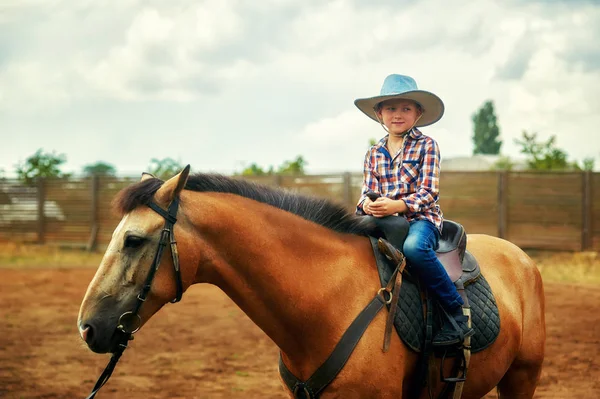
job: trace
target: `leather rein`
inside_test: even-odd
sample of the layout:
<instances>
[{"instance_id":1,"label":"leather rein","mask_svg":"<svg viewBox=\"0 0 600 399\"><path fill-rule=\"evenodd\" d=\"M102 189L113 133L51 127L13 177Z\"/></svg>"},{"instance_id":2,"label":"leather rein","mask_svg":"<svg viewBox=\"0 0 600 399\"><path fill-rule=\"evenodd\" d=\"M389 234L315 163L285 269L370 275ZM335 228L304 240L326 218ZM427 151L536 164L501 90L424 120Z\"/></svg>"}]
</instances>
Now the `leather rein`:
<instances>
[{"instance_id":1,"label":"leather rein","mask_svg":"<svg viewBox=\"0 0 600 399\"><path fill-rule=\"evenodd\" d=\"M176 296L170 303L175 303L181 300L183 292L183 287L179 263L179 258L173 230L179 206L179 197L175 197L166 211L152 201L146 205L162 216L165 220L165 224L161 233L160 241L151 266L142 289L138 295L133 310L127 311L120 316L114 333L118 335L117 348L113 353L109 362L102 373L89 396L85 399L93 399L98 391L102 388L109 379L116 365L124 351L127 347L128 341L133 340L133 336L140 328L142 323L139 313L140 308L147 298L155 275L160 264L165 247L170 244L171 253L174 269L174 276L176 284Z\"/></svg>"}]
</instances>

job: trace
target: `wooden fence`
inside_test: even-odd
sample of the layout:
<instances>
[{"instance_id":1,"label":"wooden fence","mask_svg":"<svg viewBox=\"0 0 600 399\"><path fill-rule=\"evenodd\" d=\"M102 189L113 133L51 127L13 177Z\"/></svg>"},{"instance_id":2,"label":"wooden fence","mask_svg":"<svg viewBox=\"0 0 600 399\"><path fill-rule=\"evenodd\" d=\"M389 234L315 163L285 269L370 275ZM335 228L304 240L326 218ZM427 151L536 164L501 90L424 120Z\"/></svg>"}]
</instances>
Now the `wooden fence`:
<instances>
[{"instance_id":1,"label":"wooden fence","mask_svg":"<svg viewBox=\"0 0 600 399\"><path fill-rule=\"evenodd\" d=\"M442 172L440 204L446 218L459 222L471 233L481 233L502 237L523 248L535 249L600 250L600 201L593 200L600 197L600 173L582 172L549 173L535 172ZM34 186L25 186L13 180L0 180L0 241L17 241L93 248L106 246L119 219L110 208L111 200L120 189L138 180L137 178L91 177L76 179L42 179ZM362 174L342 174L294 176L269 176L248 178L258 183L285 188L305 194L329 198L353 209L360 194Z\"/></svg>"}]
</instances>

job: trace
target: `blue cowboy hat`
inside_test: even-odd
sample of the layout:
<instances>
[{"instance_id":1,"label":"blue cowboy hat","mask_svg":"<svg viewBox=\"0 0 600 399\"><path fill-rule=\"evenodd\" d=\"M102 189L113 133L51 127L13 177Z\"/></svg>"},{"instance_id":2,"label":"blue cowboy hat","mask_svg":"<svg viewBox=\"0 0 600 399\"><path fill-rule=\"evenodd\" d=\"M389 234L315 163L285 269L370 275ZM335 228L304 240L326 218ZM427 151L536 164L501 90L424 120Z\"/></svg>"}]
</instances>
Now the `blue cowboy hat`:
<instances>
[{"instance_id":1,"label":"blue cowboy hat","mask_svg":"<svg viewBox=\"0 0 600 399\"><path fill-rule=\"evenodd\" d=\"M433 93L427 91L419 90L414 79L408 76L396 74L393 74L386 77L380 91L380 95L368 98L355 99L354 103L361 111L376 122L381 123L376 114L377 105L384 101L392 99L404 99L414 101L420 105L423 113L421 117L414 126L419 127L430 125L440 120L444 113L444 105L441 99Z\"/></svg>"}]
</instances>

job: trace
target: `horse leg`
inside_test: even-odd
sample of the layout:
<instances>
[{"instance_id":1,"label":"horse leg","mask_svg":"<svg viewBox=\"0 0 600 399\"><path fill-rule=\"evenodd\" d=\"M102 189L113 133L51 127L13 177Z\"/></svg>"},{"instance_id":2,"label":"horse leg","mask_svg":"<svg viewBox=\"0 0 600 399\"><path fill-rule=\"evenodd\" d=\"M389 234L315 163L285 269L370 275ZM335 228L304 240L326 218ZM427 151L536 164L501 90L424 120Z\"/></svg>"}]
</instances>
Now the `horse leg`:
<instances>
[{"instance_id":1,"label":"horse leg","mask_svg":"<svg viewBox=\"0 0 600 399\"><path fill-rule=\"evenodd\" d=\"M532 398L534 394L541 373L542 365L541 361L538 363L522 363L514 362L511 366L500 382L497 387L500 399L511 398Z\"/></svg>"},{"instance_id":2,"label":"horse leg","mask_svg":"<svg viewBox=\"0 0 600 399\"><path fill-rule=\"evenodd\" d=\"M544 297L540 274L535 274L531 277L535 285L533 292L537 295L528 303L533 303L537 298L539 306L533 306L529 307L529 312L525 314L523 332L523 341L515 359L497 386L501 398L532 398L541 374L542 366L544 358L546 333L545 332Z\"/></svg>"}]
</instances>

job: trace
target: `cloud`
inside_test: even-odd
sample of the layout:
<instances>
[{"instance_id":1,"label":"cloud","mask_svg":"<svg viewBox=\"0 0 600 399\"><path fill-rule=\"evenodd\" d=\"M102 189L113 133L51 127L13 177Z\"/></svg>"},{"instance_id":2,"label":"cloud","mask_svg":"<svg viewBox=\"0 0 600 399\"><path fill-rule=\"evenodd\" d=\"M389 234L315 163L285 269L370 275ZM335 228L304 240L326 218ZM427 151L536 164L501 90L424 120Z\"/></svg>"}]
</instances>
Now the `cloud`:
<instances>
[{"instance_id":1,"label":"cloud","mask_svg":"<svg viewBox=\"0 0 600 399\"><path fill-rule=\"evenodd\" d=\"M512 3L518 6L521 12L515 18L521 20L521 25L525 27L525 31L513 45L513 49L505 65L498 72L498 78L512 77L511 71L520 72L527 69L525 64L537 53L543 52L550 53L555 57L567 63L571 70L578 69L588 72L597 71L600 67L600 48L597 44L597 39L600 35L600 3L596 0L568 0L553 0L523 1L513 0Z\"/></svg>"},{"instance_id":2,"label":"cloud","mask_svg":"<svg viewBox=\"0 0 600 399\"><path fill-rule=\"evenodd\" d=\"M14 32L17 37L28 37L28 42L18 48L19 56L13 58L9 48L3 58L16 70L35 70L42 75L47 72L54 84L65 88L59 93L51 90L39 97L28 89L15 96L31 106L43 107L43 101L64 102L93 98L107 98L126 101L191 101L207 94L211 95L249 79L259 79L274 72L286 78L301 78L307 69L318 65L330 67L317 69L312 77L326 84L333 69L347 69L351 65L370 65L392 59L417 62L413 55L423 51L437 51L457 46L467 53L475 54L489 45L490 35L485 35L484 25L485 7L464 2L463 17L475 22L446 24L446 17L438 2L426 1L419 7L409 1L401 8L391 2L365 6L359 2L304 2L278 1L247 3L233 0L218 2L196 2L181 0L169 3L132 1L119 3L83 1L72 7L67 1L14 3L4 31ZM425 13L429 16L429 29L422 29L417 23ZM19 82L12 82L6 90L19 93ZM0 73L0 82L8 81L12 76ZM14 109L20 105L13 103L0 105ZM0 41L0 48L7 47L11 41ZM391 23L381 24L385 19Z\"/></svg>"},{"instance_id":3,"label":"cloud","mask_svg":"<svg viewBox=\"0 0 600 399\"><path fill-rule=\"evenodd\" d=\"M513 1L516 7L502 22L504 34L490 54L503 61L497 63L494 71L496 100L504 142L503 151L514 154L519 151L513 140L520 136L523 130L539 132L542 139L556 134L559 147L564 148L572 158L579 159L598 156L596 146L579 145L583 142L593 143L598 141L594 131L595 110L600 109L600 101L596 94L600 77L600 51L596 44L600 31L600 8L589 1L539 1L527 2ZM576 131L579 143L571 139Z\"/></svg>"},{"instance_id":4,"label":"cloud","mask_svg":"<svg viewBox=\"0 0 600 399\"><path fill-rule=\"evenodd\" d=\"M569 27L568 32L568 37L565 45L561 52L563 59L575 68L580 69L585 72L596 72L600 71L600 47L597 42L600 35L600 7L589 7L589 10L583 10L572 15L569 21L565 21L564 26Z\"/></svg>"},{"instance_id":5,"label":"cloud","mask_svg":"<svg viewBox=\"0 0 600 399\"><path fill-rule=\"evenodd\" d=\"M128 101L157 100L184 101L194 99L207 90L211 93L217 90L216 81L226 81L233 71L240 70L240 64L228 62L221 68L203 55L218 51L220 46L234 42L241 34L241 17L228 2L183 2L179 1L160 8L147 5L140 7L134 2L115 7L107 7L106 3L84 3L74 7L65 7L60 1L56 8L46 3L37 12L23 5L11 7L11 17L2 22L3 31L15 32L7 37L28 38L30 44L24 43L16 53L13 39L0 39L5 69L0 70L0 82L9 96L15 99L11 104L0 103L0 107L8 107L14 109L32 99L31 106L44 107L42 103L95 98L109 98ZM36 81L50 80L53 86L60 86L62 90L42 90L48 83L42 84L37 93L30 87L21 87L23 83L14 76L37 76ZM26 17L19 20L14 15L22 12Z\"/></svg>"},{"instance_id":6,"label":"cloud","mask_svg":"<svg viewBox=\"0 0 600 399\"><path fill-rule=\"evenodd\" d=\"M391 72L414 76L420 88L433 91L445 101L447 113L439 123L423 131L439 140L444 157L471 154L471 116L485 100L492 99L496 106L506 151L511 154L519 153L511 141L525 129L544 135L557 134L559 143L574 157L588 156L593 146L572 139L574 131L590 144L598 141L592 133L600 122L596 110L600 108L599 64L600 8L593 1L471 1L441 2L437 0L364 2L356 0L319 1L269 0L255 2L228 0L220 2L188 0L123 0L118 2L107 0L5 0L0 8L0 131L13 130L32 137L20 147L20 152L45 140L50 129L58 141L84 132L116 140L126 135L131 142L124 155L115 150L106 157L106 148L94 145L99 157L136 166L146 154L131 155L140 135L158 144L167 134L187 140L185 148L165 150L160 144L152 148L152 155L197 159L205 165L237 165L243 161L277 165L300 154L309 161L309 169L359 169L369 138L380 138L385 132L355 109L352 100L378 93L383 78ZM12 166L10 151L0 151L0 158ZM218 153L226 141L228 150Z\"/></svg>"},{"instance_id":7,"label":"cloud","mask_svg":"<svg viewBox=\"0 0 600 399\"><path fill-rule=\"evenodd\" d=\"M214 81L226 78L227 67L223 70L212 68L209 62L197 55L205 51L210 52L222 45L235 40L241 33L241 25L240 18L226 2L206 2L197 5L168 11L147 7L141 10L134 18L126 32L124 42L112 47L106 55L90 68L85 78L90 86L107 96L132 100L156 99L181 101L190 100L206 92L212 93L219 89ZM84 64L81 69L90 67Z\"/></svg>"},{"instance_id":8,"label":"cloud","mask_svg":"<svg viewBox=\"0 0 600 399\"><path fill-rule=\"evenodd\" d=\"M598 0L508 0L508 3L511 3L515 5L528 6L534 5L547 6L557 6L555 5L570 7L574 6L589 5L598 4Z\"/></svg>"},{"instance_id":9,"label":"cloud","mask_svg":"<svg viewBox=\"0 0 600 399\"><path fill-rule=\"evenodd\" d=\"M291 132L286 136L291 137L291 148L311 148L306 157L309 169L323 172L341 170L360 170L364 156L369 146L369 142L372 138L377 140L387 134L384 130L357 110L349 110L338 115L321 119L308 124L299 131Z\"/></svg>"},{"instance_id":10,"label":"cloud","mask_svg":"<svg viewBox=\"0 0 600 399\"><path fill-rule=\"evenodd\" d=\"M504 64L499 66L496 71L496 78L503 80L519 80L523 78L529 67L530 62L535 52L536 48L535 37L534 39L529 31L525 31L518 40L505 62Z\"/></svg>"}]
</instances>

